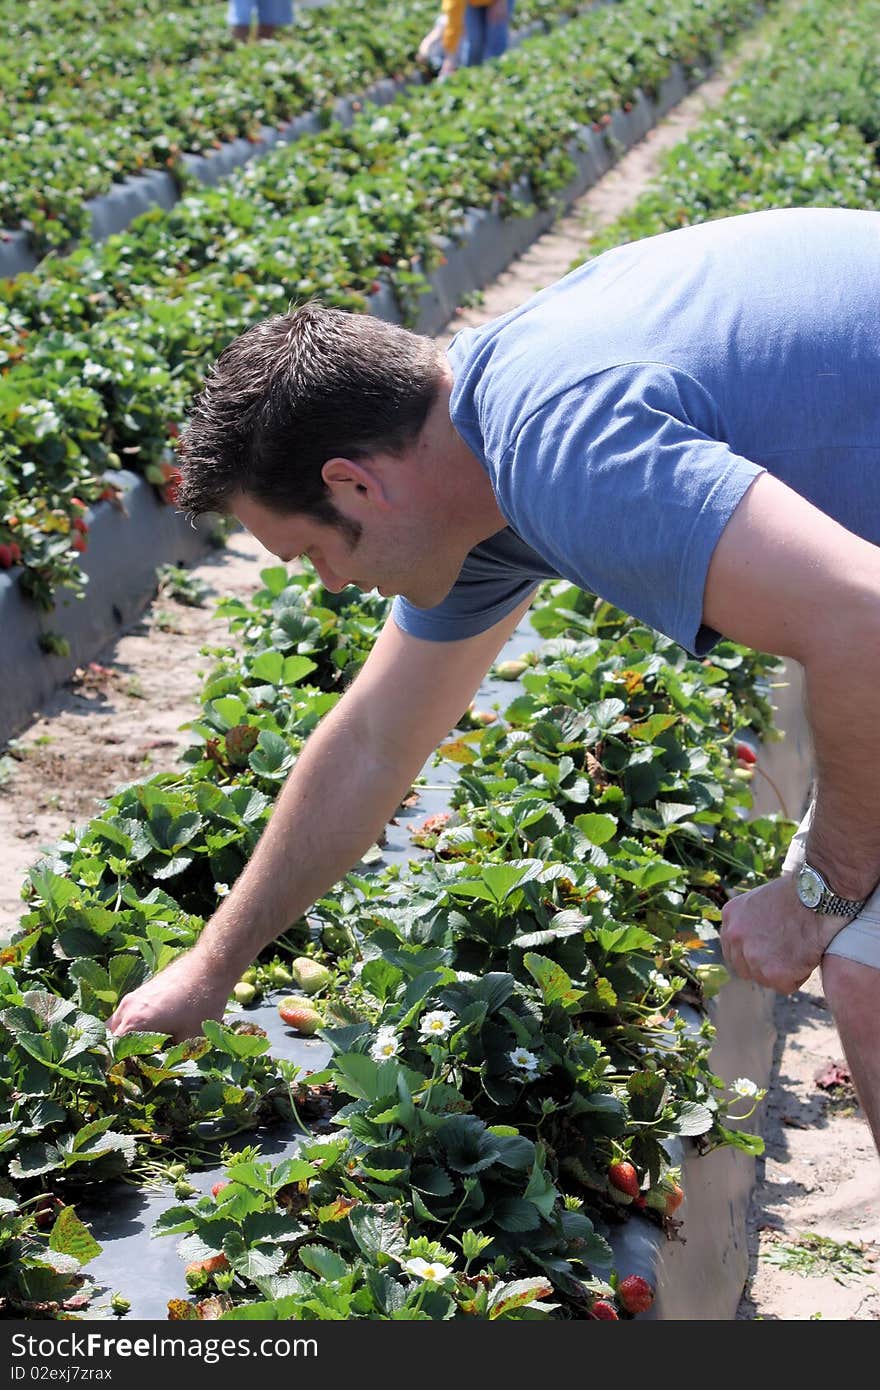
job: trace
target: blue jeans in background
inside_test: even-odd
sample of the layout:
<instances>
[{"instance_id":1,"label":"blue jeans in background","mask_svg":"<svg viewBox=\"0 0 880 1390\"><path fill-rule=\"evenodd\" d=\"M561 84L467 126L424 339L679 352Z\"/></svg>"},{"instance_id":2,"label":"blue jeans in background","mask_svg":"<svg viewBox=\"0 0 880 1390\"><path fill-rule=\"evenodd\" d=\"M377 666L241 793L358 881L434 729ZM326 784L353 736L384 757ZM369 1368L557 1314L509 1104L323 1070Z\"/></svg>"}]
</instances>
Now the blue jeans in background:
<instances>
[{"instance_id":1,"label":"blue jeans in background","mask_svg":"<svg viewBox=\"0 0 880 1390\"><path fill-rule=\"evenodd\" d=\"M494 22L489 20L488 15L491 6L477 6L468 3L465 12L466 66L477 66L487 60L501 56L508 49L509 29L514 7L514 0L508 0L506 14L503 20Z\"/></svg>"}]
</instances>

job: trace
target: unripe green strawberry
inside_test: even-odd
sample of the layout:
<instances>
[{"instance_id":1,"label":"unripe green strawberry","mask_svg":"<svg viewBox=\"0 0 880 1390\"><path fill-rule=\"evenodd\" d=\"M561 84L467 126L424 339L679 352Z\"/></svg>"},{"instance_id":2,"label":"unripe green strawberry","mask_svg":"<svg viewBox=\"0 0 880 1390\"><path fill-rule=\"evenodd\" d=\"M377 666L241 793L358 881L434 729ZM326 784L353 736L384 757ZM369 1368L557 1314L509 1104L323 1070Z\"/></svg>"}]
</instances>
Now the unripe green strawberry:
<instances>
[{"instance_id":1,"label":"unripe green strawberry","mask_svg":"<svg viewBox=\"0 0 880 1390\"><path fill-rule=\"evenodd\" d=\"M283 1022L305 1036L312 1036L322 1024L322 1017L314 1008L309 999L292 996L288 996L279 1003L278 1012Z\"/></svg>"},{"instance_id":2,"label":"unripe green strawberry","mask_svg":"<svg viewBox=\"0 0 880 1390\"><path fill-rule=\"evenodd\" d=\"M618 1284L617 1295L625 1310L633 1315L646 1311L652 1304L654 1300L654 1291L652 1287L643 1277L636 1275L629 1275Z\"/></svg>"},{"instance_id":3,"label":"unripe green strawberry","mask_svg":"<svg viewBox=\"0 0 880 1390\"><path fill-rule=\"evenodd\" d=\"M351 940L348 933L344 927L332 923L324 926L321 932L321 939L326 948L338 954L343 953L351 949Z\"/></svg>"},{"instance_id":4,"label":"unripe green strawberry","mask_svg":"<svg viewBox=\"0 0 880 1390\"><path fill-rule=\"evenodd\" d=\"M114 1292L111 1297L110 1302L111 1311L121 1316L127 1313L131 1307L131 1302L118 1292Z\"/></svg>"},{"instance_id":5,"label":"unripe green strawberry","mask_svg":"<svg viewBox=\"0 0 880 1390\"><path fill-rule=\"evenodd\" d=\"M307 957L297 957L292 961L290 969L293 980L299 988L309 995L313 995L330 984L333 978L332 972L325 966Z\"/></svg>"},{"instance_id":6,"label":"unripe green strawberry","mask_svg":"<svg viewBox=\"0 0 880 1390\"><path fill-rule=\"evenodd\" d=\"M257 991L255 985L244 981L239 981L234 987L232 993L233 997L243 1005L251 1004L256 996Z\"/></svg>"},{"instance_id":7,"label":"unripe green strawberry","mask_svg":"<svg viewBox=\"0 0 880 1390\"><path fill-rule=\"evenodd\" d=\"M510 681L518 679L529 667L529 663L522 660L506 660L497 664L494 669L494 675L499 679Z\"/></svg>"},{"instance_id":8,"label":"unripe green strawberry","mask_svg":"<svg viewBox=\"0 0 880 1390\"><path fill-rule=\"evenodd\" d=\"M290 971L283 963L277 962L270 966L269 973L270 979L273 984L282 985L288 985L292 982L293 977Z\"/></svg>"},{"instance_id":9,"label":"unripe green strawberry","mask_svg":"<svg viewBox=\"0 0 880 1390\"><path fill-rule=\"evenodd\" d=\"M694 973L706 998L710 998L717 994L723 986L729 982L730 976L727 970L723 965L715 963L707 963L696 966Z\"/></svg>"}]
</instances>

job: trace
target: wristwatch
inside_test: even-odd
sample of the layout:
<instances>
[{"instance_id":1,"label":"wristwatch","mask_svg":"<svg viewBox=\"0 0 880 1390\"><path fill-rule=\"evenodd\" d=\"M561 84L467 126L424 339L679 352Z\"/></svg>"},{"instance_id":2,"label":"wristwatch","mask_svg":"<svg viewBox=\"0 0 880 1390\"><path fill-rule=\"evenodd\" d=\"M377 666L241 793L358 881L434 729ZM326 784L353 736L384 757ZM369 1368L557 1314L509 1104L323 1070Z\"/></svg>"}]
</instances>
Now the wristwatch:
<instances>
[{"instance_id":1,"label":"wristwatch","mask_svg":"<svg viewBox=\"0 0 880 1390\"><path fill-rule=\"evenodd\" d=\"M818 870L805 861L796 875L796 889L799 900L806 907L822 915L844 916L851 920L860 913L868 899L856 900L843 898L834 893Z\"/></svg>"}]
</instances>

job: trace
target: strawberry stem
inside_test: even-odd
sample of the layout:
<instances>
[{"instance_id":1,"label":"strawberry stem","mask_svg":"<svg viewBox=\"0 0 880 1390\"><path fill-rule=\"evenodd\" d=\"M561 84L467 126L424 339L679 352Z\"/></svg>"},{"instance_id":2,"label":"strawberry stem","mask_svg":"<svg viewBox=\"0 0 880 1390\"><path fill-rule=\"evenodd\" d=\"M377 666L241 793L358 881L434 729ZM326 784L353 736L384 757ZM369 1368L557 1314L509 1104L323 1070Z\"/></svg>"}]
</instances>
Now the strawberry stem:
<instances>
[{"instance_id":1,"label":"strawberry stem","mask_svg":"<svg viewBox=\"0 0 880 1390\"><path fill-rule=\"evenodd\" d=\"M753 770L759 773L766 781L769 784L779 801L783 816L787 819L791 819L786 804L785 800L776 782L766 770L761 766L760 762L756 762L753 766Z\"/></svg>"}]
</instances>

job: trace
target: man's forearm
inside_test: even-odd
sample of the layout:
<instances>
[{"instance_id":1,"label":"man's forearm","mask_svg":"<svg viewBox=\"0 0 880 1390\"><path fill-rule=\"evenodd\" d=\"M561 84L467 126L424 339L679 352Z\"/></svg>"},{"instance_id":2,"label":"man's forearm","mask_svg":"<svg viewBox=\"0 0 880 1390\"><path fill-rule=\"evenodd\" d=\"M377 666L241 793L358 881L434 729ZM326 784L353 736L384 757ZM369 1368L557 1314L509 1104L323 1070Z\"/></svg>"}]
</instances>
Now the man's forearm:
<instances>
[{"instance_id":1,"label":"man's forearm","mask_svg":"<svg viewBox=\"0 0 880 1390\"><path fill-rule=\"evenodd\" d=\"M205 929L195 949L208 965L236 975L247 966L264 946L297 919L354 864L379 835L424 760L416 753L383 758L370 748L368 731L341 703L309 738L278 800L271 819L249 863L231 893Z\"/></svg>"},{"instance_id":2,"label":"man's forearm","mask_svg":"<svg viewBox=\"0 0 880 1390\"><path fill-rule=\"evenodd\" d=\"M837 895L858 900L868 895L880 879L880 675L880 617L860 624L841 616L844 631L805 667L808 715L813 738L817 775L816 801L807 847L808 860L826 876Z\"/></svg>"}]
</instances>

